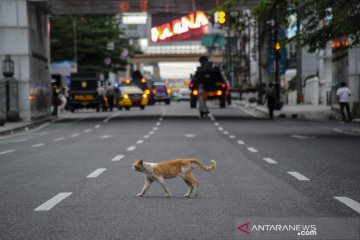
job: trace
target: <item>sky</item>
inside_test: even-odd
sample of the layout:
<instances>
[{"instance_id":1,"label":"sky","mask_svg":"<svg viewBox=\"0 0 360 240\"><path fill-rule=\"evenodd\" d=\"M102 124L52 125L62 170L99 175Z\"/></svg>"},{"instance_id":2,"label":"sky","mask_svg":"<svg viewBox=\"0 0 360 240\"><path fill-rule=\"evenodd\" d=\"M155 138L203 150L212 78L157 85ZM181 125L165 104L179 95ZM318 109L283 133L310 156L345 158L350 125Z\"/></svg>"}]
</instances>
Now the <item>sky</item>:
<instances>
[{"instance_id":1,"label":"sky","mask_svg":"<svg viewBox=\"0 0 360 240\"><path fill-rule=\"evenodd\" d=\"M162 62L164 63L159 63L160 73L160 74L163 79L172 78L189 78L191 73L192 75L195 71L197 66L199 66L199 62Z\"/></svg>"}]
</instances>

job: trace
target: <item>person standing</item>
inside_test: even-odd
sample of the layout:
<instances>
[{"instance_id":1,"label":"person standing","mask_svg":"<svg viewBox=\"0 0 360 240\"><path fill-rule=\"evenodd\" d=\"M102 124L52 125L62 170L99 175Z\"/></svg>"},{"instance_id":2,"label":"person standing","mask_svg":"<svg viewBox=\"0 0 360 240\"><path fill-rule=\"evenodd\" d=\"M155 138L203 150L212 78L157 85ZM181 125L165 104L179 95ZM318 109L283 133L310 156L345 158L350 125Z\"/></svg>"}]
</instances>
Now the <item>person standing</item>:
<instances>
[{"instance_id":1,"label":"person standing","mask_svg":"<svg viewBox=\"0 0 360 240\"><path fill-rule=\"evenodd\" d=\"M106 91L106 95L110 111L111 112L113 111L114 99L115 92L113 87L112 86L110 82Z\"/></svg>"},{"instance_id":2,"label":"person standing","mask_svg":"<svg viewBox=\"0 0 360 240\"><path fill-rule=\"evenodd\" d=\"M339 102L341 114L342 116L342 121L346 122L346 118L344 110L345 107L346 111L348 118L348 122L351 122L352 120L349 103L349 98L351 95L351 93L349 89L343 81L341 84L341 87L338 89L336 95L338 103Z\"/></svg>"},{"instance_id":3,"label":"person standing","mask_svg":"<svg viewBox=\"0 0 360 240\"><path fill-rule=\"evenodd\" d=\"M269 117L272 121L273 117L273 114L275 106L276 100L275 90L272 83L269 83L268 88L266 91L265 100L267 102L267 106L269 111Z\"/></svg>"},{"instance_id":4,"label":"person standing","mask_svg":"<svg viewBox=\"0 0 360 240\"><path fill-rule=\"evenodd\" d=\"M99 102L102 110L104 112L106 109L106 105L104 99L105 95L104 97L105 93L105 88L103 87L103 83L101 83L98 87L97 89L98 99Z\"/></svg>"},{"instance_id":5,"label":"person standing","mask_svg":"<svg viewBox=\"0 0 360 240\"><path fill-rule=\"evenodd\" d=\"M58 113L59 97L59 93L60 93L59 89L55 84L52 88L52 102L53 108L52 115L57 117Z\"/></svg>"}]
</instances>

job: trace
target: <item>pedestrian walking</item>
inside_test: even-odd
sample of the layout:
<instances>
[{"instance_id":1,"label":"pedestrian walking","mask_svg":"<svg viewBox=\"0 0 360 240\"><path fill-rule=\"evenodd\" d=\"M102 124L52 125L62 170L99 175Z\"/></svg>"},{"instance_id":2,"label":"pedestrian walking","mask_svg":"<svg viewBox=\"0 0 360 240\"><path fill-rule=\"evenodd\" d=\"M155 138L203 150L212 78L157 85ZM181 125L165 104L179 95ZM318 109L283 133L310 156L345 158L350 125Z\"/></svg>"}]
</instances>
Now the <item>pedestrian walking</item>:
<instances>
[{"instance_id":1,"label":"pedestrian walking","mask_svg":"<svg viewBox=\"0 0 360 240\"><path fill-rule=\"evenodd\" d=\"M106 95L108 103L109 109L112 112L113 111L114 99L115 92L113 87L112 86L110 82L106 91Z\"/></svg>"},{"instance_id":2,"label":"pedestrian walking","mask_svg":"<svg viewBox=\"0 0 360 240\"><path fill-rule=\"evenodd\" d=\"M67 104L67 99L65 95L65 88L63 87L59 93L58 98L58 106L60 110L61 113L64 112L65 108Z\"/></svg>"},{"instance_id":3,"label":"pedestrian walking","mask_svg":"<svg viewBox=\"0 0 360 240\"><path fill-rule=\"evenodd\" d=\"M268 88L266 91L265 100L267 102L267 106L269 111L269 117L272 121L273 117L273 114L275 106L276 100L275 90L272 83L269 83Z\"/></svg>"},{"instance_id":4,"label":"pedestrian walking","mask_svg":"<svg viewBox=\"0 0 360 240\"><path fill-rule=\"evenodd\" d=\"M200 118L201 117L207 116L209 112L206 102L206 91L203 86L203 84L199 84L198 93L198 104L199 102L198 109L200 114Z\"/></svg>"},{"instance_id":5,"label":"pedestrian walking","mask_svg":"<svg viewBox=\"0 0 360 240\"><path fill-rule=\"evenodd\" d=\"M341 87L338 89L336 95L338 103L339 102L342 119L342 121L347 122L351 122L352 120L349 103L349 98L351 95L351 93L349 89L343 81L341 84ZM347 121L344 109L345 107L348 119Z\"/></svg>"}]
</instances>

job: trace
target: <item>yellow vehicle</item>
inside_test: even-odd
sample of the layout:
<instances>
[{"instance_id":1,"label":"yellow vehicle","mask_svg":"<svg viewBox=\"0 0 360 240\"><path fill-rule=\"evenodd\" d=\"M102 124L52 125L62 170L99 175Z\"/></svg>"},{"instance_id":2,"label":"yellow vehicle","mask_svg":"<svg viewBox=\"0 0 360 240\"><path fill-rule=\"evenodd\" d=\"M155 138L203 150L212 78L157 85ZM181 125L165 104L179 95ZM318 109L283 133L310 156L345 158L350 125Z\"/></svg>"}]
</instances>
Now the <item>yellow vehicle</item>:
<instances>
[{"instance_id":1,"label":"yellow vehicle","mask_svg":"<svg viewBox=\"0 0 360 240\"><path fill-rule=\"evenodd\" d=\"M118 104L119 109L122 110L123 107L124 109L128 110L132 107L140 107L141 110L145 109L145 107L148 103L148 98L147 94L142 91L139 87L129 85L119 86L119 92L120 96Z\"/></svg>"}]
</instances>

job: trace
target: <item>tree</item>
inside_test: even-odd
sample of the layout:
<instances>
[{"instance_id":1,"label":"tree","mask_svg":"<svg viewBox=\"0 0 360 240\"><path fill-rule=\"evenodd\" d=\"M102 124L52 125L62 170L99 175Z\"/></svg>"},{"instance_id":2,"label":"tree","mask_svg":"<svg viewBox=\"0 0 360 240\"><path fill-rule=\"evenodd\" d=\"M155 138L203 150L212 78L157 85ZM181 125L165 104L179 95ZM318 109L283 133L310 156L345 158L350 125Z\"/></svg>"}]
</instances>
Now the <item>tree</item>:
<instances>
[{"instance_id":1,"label":"tree","mask_svg":"<svg viewBox=\"0 0 360 240\"><path fill-rule=\"evenodd\" d=\"M110 71L115 72L124 69L127 63L126 60L121 57L121 53L126 49L131 52L132 50L128 43L127 39L123 38L124 33L117 28L116 25L115 18L111 16L86 16L82 17L76 16L55 16L50 19L51 25L51 61L66 60L71 60L75 59L75 52L74 48L75 34L76 32L77 51L78 71L106 72ZM114 43L114 50L107 50L107 45L110 43ZM108 58L112 62L108 64L103 61Z\"/></svg>"},{"instance_id":2,"label":"tree","mask_svg":"<svg viewBox=\"0 0 360 240\"><path fill-rule=\"evenodd\" d=\"M297 41L303 46L308 46L310 51L312 52L320 48L325 48L329 41L346 37L350 39L349 46L355 46L360 44L360 2L357 0L259 0L251 10L254 16L268 16L275 12L277 13L277 18L279 26L286 29L295 25L292 16L299 16L301 19L301 30L296 33L297 34L288 41ZM221 6L230 9L237 4L238 0L228 0ZM243 24L237 24L245 27Z\"/></svg>"}]
</instances>

